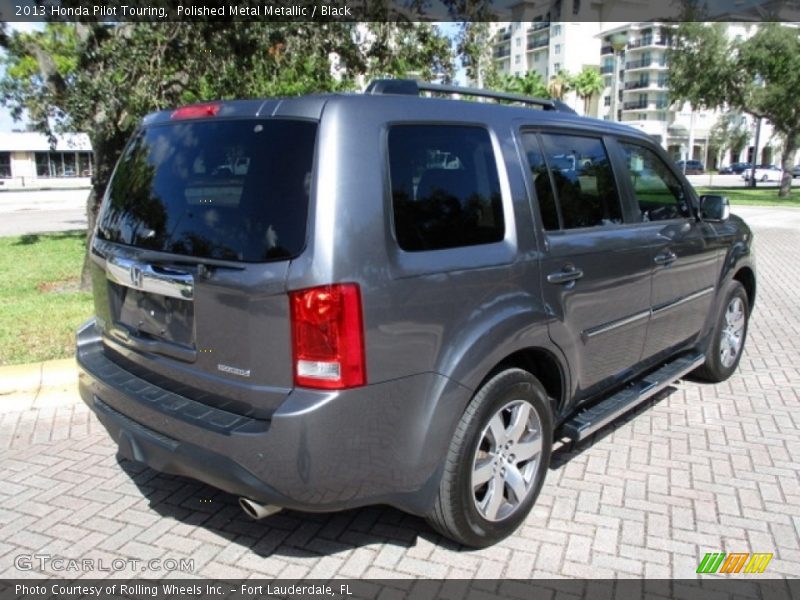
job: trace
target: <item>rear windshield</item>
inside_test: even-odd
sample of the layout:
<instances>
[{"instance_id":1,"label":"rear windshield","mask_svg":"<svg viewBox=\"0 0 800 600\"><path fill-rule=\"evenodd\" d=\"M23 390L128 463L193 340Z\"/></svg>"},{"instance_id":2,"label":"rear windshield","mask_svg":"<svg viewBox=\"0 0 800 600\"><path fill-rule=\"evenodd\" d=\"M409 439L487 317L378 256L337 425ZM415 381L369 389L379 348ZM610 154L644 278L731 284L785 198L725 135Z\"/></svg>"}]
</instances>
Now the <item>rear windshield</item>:
<instances>
[{"instance_id":1,"label":"rear windshield","mask_svg":"<svg viewBox=\"0 0 800 600\"><path fill-rule=\"evenodd\" d=\"M196 257L254 262L286 259L298 255L304 247L308 204L316 130L316 123L287 120L244 120L240 121L194 121L155 126L139 131L126 148L119 162L99 219L98 236L106 240L146 249Z\"/></svg>"}]
</instances>

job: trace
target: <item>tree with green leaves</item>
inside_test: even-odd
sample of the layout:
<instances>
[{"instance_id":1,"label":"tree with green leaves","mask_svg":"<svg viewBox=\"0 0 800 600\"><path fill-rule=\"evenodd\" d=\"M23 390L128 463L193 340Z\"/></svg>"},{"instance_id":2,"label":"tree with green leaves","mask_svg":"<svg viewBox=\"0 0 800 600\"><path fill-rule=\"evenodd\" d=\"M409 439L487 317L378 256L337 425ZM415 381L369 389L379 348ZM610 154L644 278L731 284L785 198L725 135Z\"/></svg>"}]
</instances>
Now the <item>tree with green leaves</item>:
<instances>
[{"instance_id":1,"label":"tree with green leaves","mask_svg":"<svg viewBox=\"0 0 800 600\"><path fill-rule=\"evenodd\" d=\"M501 76L498 72L495 63L493 53L493 43L494 39L491 29L490 23L483 21L468 21L461 23L457 39L457 53L460 57L462 65L465 69L468 79L480 88L497 89L501 82Z\"/></svg>"},{"instance_id":2,"label":"tree with green leaves","mask_svg":"<svg viewBox=\"0 0 800 600\"><path fill-rule=\"evenodd\" d=\"M590 108L592 99L596 94L600 94L605 87L604 80L597 66L585 66L573 79L573 88L576 93L584 102L584 114L588 115Z\"/></svg>"},{"instance_id":3,"label":"tree with green leaves","mask_svg":"<svg viewBox=\"0 0 800 600\"><path fill-rule=\"evenodd\" d=\"M555 75L551 76L548 87L549 96L558 100L562 100L566 94L574 88L573 78L569 72L561 68Z\"/></svg>"},{"instance_id":4,"label":"tree with green leaves","mask_svg":"<svg viewBox=\"0 0 800 600\"><path fill-rule=\"evenodd\" d=\"M712 148L715 148L720 158L720 160L729 149L733 155L739 155L746 145L750 135L750 131L745 120L740 114L733 112L728 112L719 116L709 133L709 143Z\"/></svg>"},{"instance_id":5,"label":"tree with green leaves","mask_svg":"<svg viewBox=\"0 0 800 600\"><path fill-rule=\"evenodd\" d=\"M34 128L51 136L62 131L80 131L88 134L94 151L95 169L86 211L91 233L98 207L114 165L124 145L143 115L151 111L203 100L292 95L354 88L357 77L376 73L401 76L412 70L427 75L453 72L449 41L431 25L408 23L383 29L376 25L372 30L373 39L392 43L361 44L359 24L340 22L311 23L197 22L133 23L47 23L43 31L0 36L6 54L3 60L5 73L0 82L0 100L17 118L26 112ZM334 73L330 57L335 56L340 68ZM88 269L84 268L83 285L88 285Z\"/></svg>"},{"instance_id":6,"label":"tree with green leaves","mask_svg":"<svg viewBox=\"0 0 800 600\"><path fill-rule=\"evenodd\" d=\"M516 75L506 74L501 77L499 83L493 88L506 92L519 94L532 97L545 98L549 97L548 87L539 73L534 71L528 71L521 75Z\"/></svg>"},{"instance_id":7,"label":"tree with green leaves","mask_svg":"<svg viewBox=\"0 0 800 600\"><path fill-rule=\"evenodd\" d=\"M793 162L800 144L800 104L796 95L800 89L800 29L775 23L763 23L752 37L745 39L729 39L725 24L682 23L676 30L676 44L669 52L670 70L669 86L672 102L689 102L693 109L708 108L728 108L769 120L782 141L783 149L781 163L783 174L778 195L785 198L790 194Z\"/></svg>"}]
</instances>

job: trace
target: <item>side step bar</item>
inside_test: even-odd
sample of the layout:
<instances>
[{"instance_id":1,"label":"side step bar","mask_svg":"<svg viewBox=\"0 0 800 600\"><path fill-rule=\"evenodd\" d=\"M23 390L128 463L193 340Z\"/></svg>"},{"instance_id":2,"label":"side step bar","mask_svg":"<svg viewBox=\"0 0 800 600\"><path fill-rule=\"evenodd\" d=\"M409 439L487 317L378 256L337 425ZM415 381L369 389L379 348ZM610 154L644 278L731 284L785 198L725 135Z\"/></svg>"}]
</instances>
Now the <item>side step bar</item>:
<instances>
[{"instance_id":1,"label":"side step bar","mask_svg":"<svg viewBox=\"0 0 800 600\"><path fill-rule=\"evenodd\" d=\"M604 400L593 406L578 413L563 424L559 433L577 442L582 441L597 431L644 401L661 391L675 381L702 365L705 360L704 354L696 353L676 359Z\"/></svg>"}]
</instances>

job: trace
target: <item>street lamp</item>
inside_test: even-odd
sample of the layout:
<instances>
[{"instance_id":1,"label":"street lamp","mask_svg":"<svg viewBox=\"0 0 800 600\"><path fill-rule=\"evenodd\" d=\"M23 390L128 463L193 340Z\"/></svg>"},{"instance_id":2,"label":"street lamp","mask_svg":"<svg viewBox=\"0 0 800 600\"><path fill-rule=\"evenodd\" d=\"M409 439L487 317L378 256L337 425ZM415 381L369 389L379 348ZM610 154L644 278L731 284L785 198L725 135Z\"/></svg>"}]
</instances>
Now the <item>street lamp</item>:
<instances>
[{"instance_id":1,"label":"street lamp","mask_svg":"<svg viewBox=\"0 0 800 600\"><path fill-rule=\"evenodd\" d=\"M623 53L628 43L628 34L620 32L610 36L610 43L614 53L614 74L612 80L612 116L611 120L618 121L618 106L619 94L621 59Z\"/></svg>"}]
</instances>

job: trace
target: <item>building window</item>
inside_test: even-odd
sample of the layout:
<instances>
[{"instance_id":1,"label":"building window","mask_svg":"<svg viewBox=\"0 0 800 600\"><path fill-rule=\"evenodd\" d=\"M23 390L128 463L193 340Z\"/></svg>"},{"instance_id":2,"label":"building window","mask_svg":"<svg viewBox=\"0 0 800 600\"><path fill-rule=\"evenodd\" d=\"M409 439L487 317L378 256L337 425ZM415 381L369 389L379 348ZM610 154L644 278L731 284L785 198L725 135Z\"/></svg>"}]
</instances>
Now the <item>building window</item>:
<instances>
[{"instance_id":1,"label":"building window","mask_svg":"<svg viewBox=\"0 0 800 600\"><path fill-rule=\"evenodd\" d=\"M558 63L554 63L554 72L557 73L559 72L561 68L561 64L557 62Z\"/></svg>"},{"instance_id":2,"label":"building window","mask_svg":"<svg viewBox=\"0 0 800 600\"><path fill-rule=\"evenodd\" d=\"M35 157L37 177L87 177L91 176L93 172L91 154L87 152L36 152Z\"/></svg>"},{"instance_id":3,"label":"building window","mask_svg":"<svg viewBox=\"0 0 800 600\"><path fill-rule=\"evenodd\" d=\"M605 96L604 97L604 106L606 106L607 107L611 105L611 96L609 95Z\"/></svg>"},{"instance_id":4,"label":"building window","mask_svg":"<svg viewBox=\"0 0 800 600\"><path fill-rule=\"evenodd\" d=\"M555 44L555 54L560 54L561 52L561 45L559 44Z\"/></svg>"},{"instance_id":5,"label":"building window","mask_svg":"<svg viewBox=\"0 0 800 600\"><path fill-rule=\"evenodd\" d=\"M521 38L516 38L515 42L517 47L520 47L521 45Z\"/></svg>"},{"instance_id":6,"label":"building window","mask_svg":"<svg viewBox=\"0 0 800 600\"><path fill-rule=\"evenodd\" d=\"M561 33L561 25L555 25L552 30L553 34L553 36L559 36Z\"/></svg>"},{"instance_id":7,"label":"building window","mask_svg":"<svg viewBox=\"0 0 800 600\"><path fill-rule=\"evenodd\" d=\"M516 55L515 58L515 64L520 64L521 58L521 56L520 55Z\"/></svg>"},{"instance_id":8,"label":"building window","mask_svg":"<svg viewBox=\"0 0 800 600\"><path fill-rule=\"evenodd\" d=\"M5 178L3 179L11 178L11 171L10 152L0 152L0 178Z\"/></svg>"}]
</instances>

